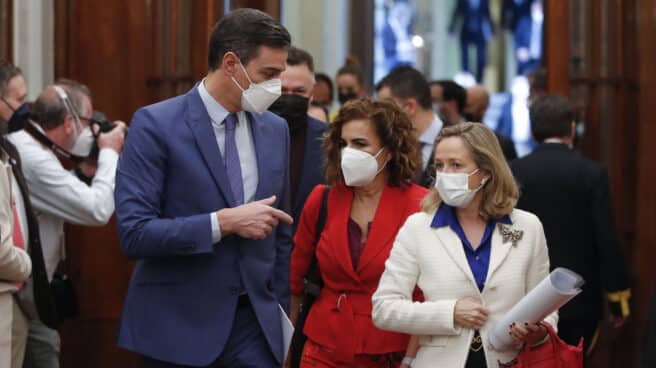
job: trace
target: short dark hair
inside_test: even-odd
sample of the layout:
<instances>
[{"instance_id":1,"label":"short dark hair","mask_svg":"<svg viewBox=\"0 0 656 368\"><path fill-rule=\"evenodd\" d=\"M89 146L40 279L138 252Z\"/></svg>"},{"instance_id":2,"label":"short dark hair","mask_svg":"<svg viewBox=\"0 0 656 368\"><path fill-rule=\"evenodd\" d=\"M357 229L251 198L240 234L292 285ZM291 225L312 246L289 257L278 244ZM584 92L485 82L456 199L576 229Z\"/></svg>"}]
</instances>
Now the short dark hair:
<instances>
[{"instance_id":1,"label":"short dark hair","mask_svg":"<svg viewBox=\"0 0 656 368\"><path fill-rule=\"evenodd\" d=\"M543 91L547 91L547 73L545 69L539 69L529 73L527 77L529 81L529 83L531 90L543 92Z\"/></svg>"},{"instance_id":2,"label":"short dark hair","mask_svg":"<svg viewBox=\"0 0 656 368\"><path fill-rule=\"evenodd\" d=\"M457 105L458 112L462 115L464 111L466 104L466 91L463 87L451 80L438 80L430 83L431 86L436 84L442 87L443 95L443 100L447 102L450 101L455 100Z\"/></svg>"},{"instance_id":3,"label":"short dark hair","mask_svg":"<svg viewBox=\"0 0 656 368\"><path fill-rule=\"evenodd\" d=\"M326 83L327 86L329 91L330 100L332 103L334 96L334 86L330 76L324 73L316 73L315 76L315 83L322 82ZM313 104L315 101L317 100L313 100Z\"/></svg>"},{"instance_id":4,"label":"short dark hair","mask_svg":"<svg viewBox=\"0 0 656 368\"><path fill-rule=\"evenodd\" d=\"M288 50L287 64L291 66L306 65L310 71L310 72L314 73L314 63L312 55L306 51L292 46Z\"/></svg>"},{"instance_id":5,"label":"short dark hair","mask_svg":"<svg viewBox=\"0 0 656 368\"><path fill-rule=\"evenodd\" d=\"M32 104L30 117L36 122L45 130L53 129L64 123L66 117L69 113L58 94L50 86L40 94L34 103ZM75 111L78 116L83 117L81 113L90 114L91 112L83 111L83 99L89 97L80 89L68 84L57 84L65 90Z\"/></svg>"},{"instance_id":6,"label":"short dark hair","mask_svg":"<svg viewBox=\"0 0 656 368\"><path fill-rule=\"evenodd\" d=\"M336 77L346 74L353 75L356 79L360 85L363 85L363 81L364 81L361 68L358 61L355 57L349 56L345 59L345 64L336 72Z\"/></svg>"},{"instance_id":7,"label":"short dark hair","mask_svg":"<svg viewBox=\"0 0 656 368\"><path fill-rule=\"evenodd\" d=\"M280 23L267 14L259 10L247 8L232 11L216 23L209 40L208 64L209 70L216 70L221 66L223 54L232 50L238 56L242 64L245 65L256 56L260 45L278 49L289 48L291 41L290 34Z\"/></svg>"},{"instance_id":8,"label":"short dark hair","mask_svg":"<svg viewBox=\"0 0 656 368\"><path fill-rule=\"evenodd\" d=\"M531 105L530 110L531 131L534 137L538 142L542 142L546 139L556 137L564 137L569 135L571 131L571 124L575 119L575 115L573 106L566 97L558 95L549 94L538 97Z\"/></svg>"},{"instance_id":9,"label":"short dark hair","mask_svg":"<svg viewBox=\"0 0 656 368\"><path fill-rule=\"evenodd\" d=\"M387 76L382 79L376 87L377 91L384 87L389 87L393 96L398 98L405 99L414 98L423 109L431 109L432 105L431 99L430 88L428 82L422 73L410 66L400 66L393 69Z\"/></svg>"},{"instance_id":10,"label":"short dark hair","mask_svg":"<svg viewBox=\"0 0 656 368\"><path fill-rule=\"evenodd\" d=\"M0 97L4 97L7 92L7 90L10 80L19 75L23 75L21 69L12 64L6 60L0 58Z\"/></svg>"}]
</instances>

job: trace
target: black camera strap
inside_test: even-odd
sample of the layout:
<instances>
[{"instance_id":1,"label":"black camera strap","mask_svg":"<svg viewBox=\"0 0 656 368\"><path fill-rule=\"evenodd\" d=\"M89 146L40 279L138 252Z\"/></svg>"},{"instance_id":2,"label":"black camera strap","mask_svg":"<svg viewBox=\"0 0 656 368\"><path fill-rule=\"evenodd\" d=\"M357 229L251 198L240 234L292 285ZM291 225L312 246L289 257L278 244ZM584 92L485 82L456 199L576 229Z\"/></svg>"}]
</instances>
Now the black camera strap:
<instances>
[{"instance_id":1,"label":"black camera strap","mask_svg":"<svg viewBox=\"0 0 656 368\"><path fill-rule=\"evenodd\" d=\"M36 127L32 121L28 121L25 126L24 130L29 134L36 140L42 144L55 153L58 157L69 160L75 164L79 164L86 160L86 158L81 156L75 155L69 152L60 146L53 142L46 136Z\"/></svg>"}]
</instances>

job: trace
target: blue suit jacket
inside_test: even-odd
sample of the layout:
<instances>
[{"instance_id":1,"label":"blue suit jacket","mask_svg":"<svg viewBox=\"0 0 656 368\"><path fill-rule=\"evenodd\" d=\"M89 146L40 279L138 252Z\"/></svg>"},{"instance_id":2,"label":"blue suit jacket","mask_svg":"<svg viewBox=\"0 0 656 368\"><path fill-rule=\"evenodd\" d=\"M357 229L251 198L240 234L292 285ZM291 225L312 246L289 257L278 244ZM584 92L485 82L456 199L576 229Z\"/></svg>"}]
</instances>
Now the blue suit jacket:
<instances>
[{"instance_id":1,"label":"blue suit jacket","mask_svg":"<svg viewBox=\"0 0 656 368\"><path fill-rule=\"evenodd\" d=\"M283 352L279 302L287 310L289 306L289 261L291 246L291 227L281 223L265 240L251 240L232 235L225 237L217 244L212 244L209 213L236 205L210 120L196 87L186 94L138 110L133 117L128 138L118 164L115 195L117 220L122 249L127 256L137 260L126 298L119 333L119 346L164 361L186 365L208 365L221 354L231 330L239 294L243 290L248 293L258 321L275 356L282 364ZM289 213L289 182L288 173L289 135L286 121L266 111L262 115L248 114L256 153L259 179L255 200L277 195L277 207Z\"/></svg>"},{"instance_id":2,"label":"blue suit jacket","mask_svg":"<svg viewBox=\"0 0 656 368\"><path fill-rule=\"evenodd\" d=\"M315 186L321 184L325 183L324 167L323 138L324 133L328 130L328 124L315 119L308 116L306 138L301 176L294 202L292 215L294 219L294 228L296 227L307 198Z\"/></svg>"}]
</instances>

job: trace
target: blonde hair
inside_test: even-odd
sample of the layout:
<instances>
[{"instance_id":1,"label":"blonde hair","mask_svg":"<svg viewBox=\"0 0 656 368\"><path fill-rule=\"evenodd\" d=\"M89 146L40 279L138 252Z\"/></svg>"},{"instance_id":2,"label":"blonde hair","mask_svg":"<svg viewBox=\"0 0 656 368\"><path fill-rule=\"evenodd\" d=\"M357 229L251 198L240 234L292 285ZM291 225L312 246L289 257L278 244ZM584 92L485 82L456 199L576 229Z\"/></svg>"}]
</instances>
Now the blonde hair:
<instances>
[{"instance_id":1,"label":"blonde hair","mask_svg":"<svg viewBox=\"0 0 656 368\"><path fill-rule=\"evenodd\" d=\"M450 137L457 137L461 138L479 168L490 174L490 178L481 190L482 196L480 215L485 220L500 218L511 213L517 202L519 194L518 186L506 161L497 138L493 132L483 124L477 123L463 123L443 128L435 141L435 148L444 139ZM434 212L440 205L441 199L436 189L432 188L431 192L421 201L421 210L428 213Z\"/></svg>"}]
</instances>

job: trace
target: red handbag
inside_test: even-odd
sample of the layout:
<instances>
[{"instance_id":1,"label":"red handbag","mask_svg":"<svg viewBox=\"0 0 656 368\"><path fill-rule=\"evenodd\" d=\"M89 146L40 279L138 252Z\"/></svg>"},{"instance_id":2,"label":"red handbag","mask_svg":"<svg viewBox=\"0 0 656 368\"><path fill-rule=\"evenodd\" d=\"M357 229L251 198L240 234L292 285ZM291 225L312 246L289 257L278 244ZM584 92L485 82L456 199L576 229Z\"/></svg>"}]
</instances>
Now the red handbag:
<instances>
[{"instance_id":1,"label":"red handbag","mask_svg":"<svg viewBox=\"0 0 656 368\"><path fill-rule=\"evenodd\" d=\"M549 340L543 344L532 348L527 345L520 351L516 359L516 363L511 366L513 368L583 368L583 337L579 342L578 346L573 346L569 345L559 338L551 325L545 322L541 322L547 329L550 336Z\"/></svg>"}]
</instances>

